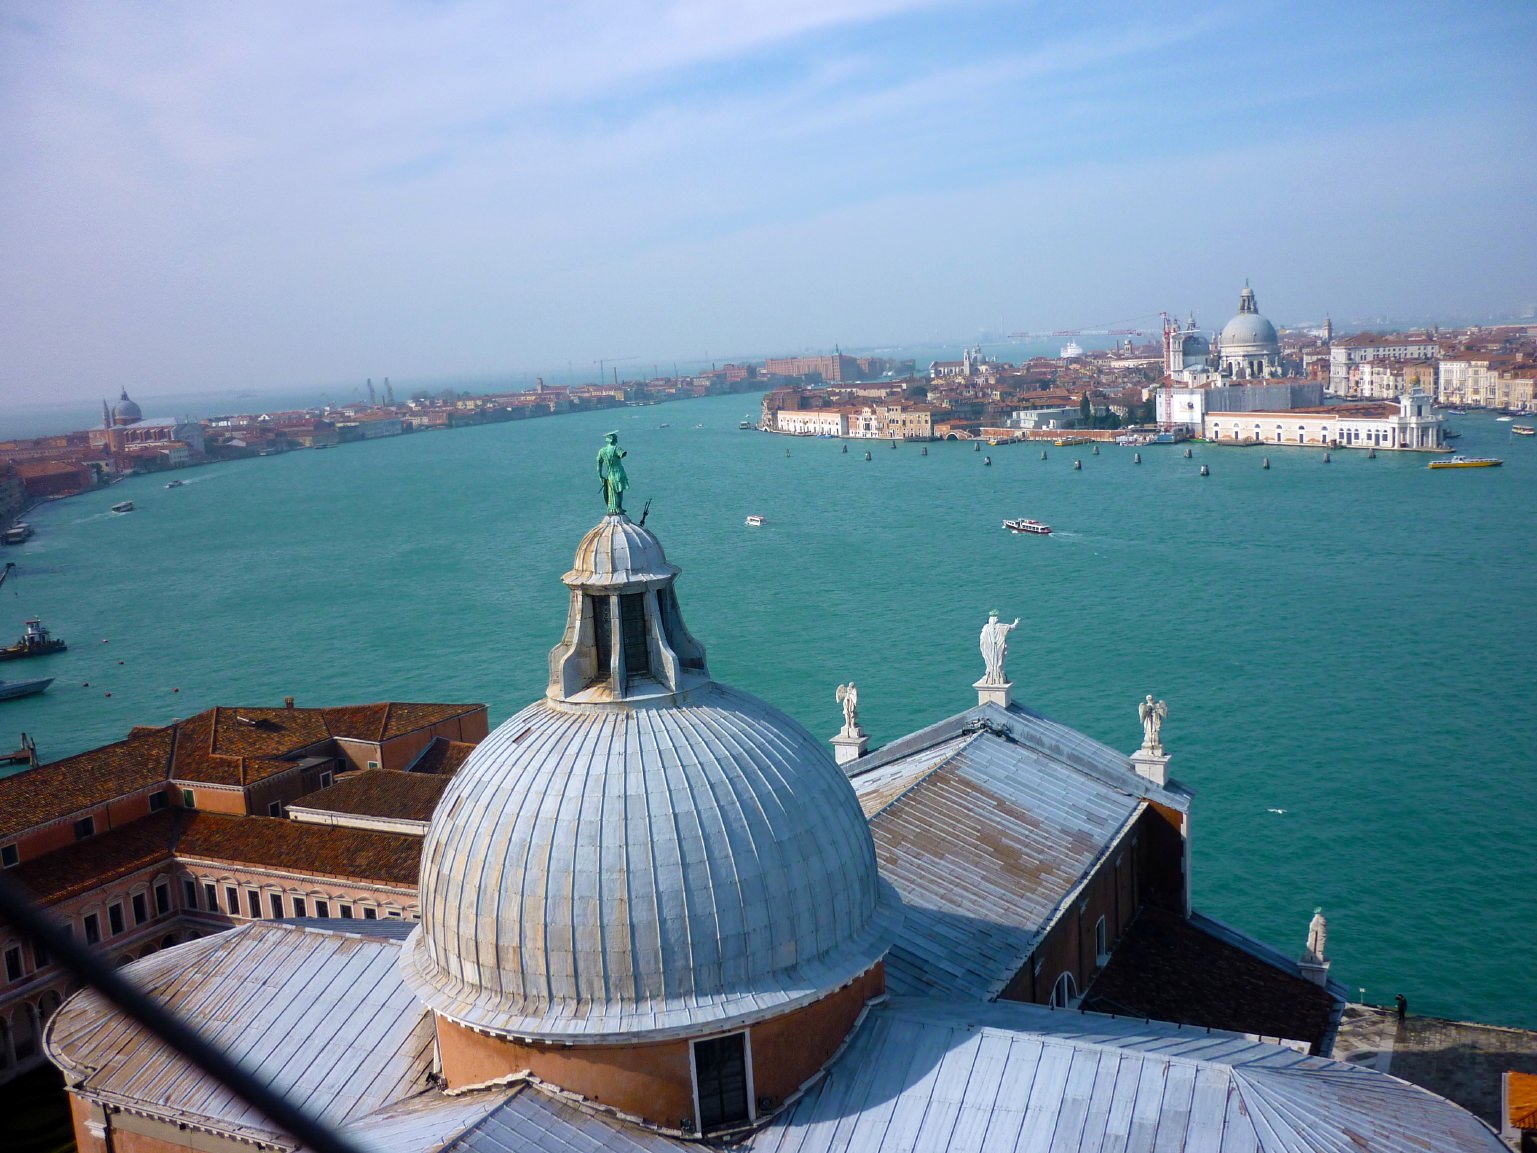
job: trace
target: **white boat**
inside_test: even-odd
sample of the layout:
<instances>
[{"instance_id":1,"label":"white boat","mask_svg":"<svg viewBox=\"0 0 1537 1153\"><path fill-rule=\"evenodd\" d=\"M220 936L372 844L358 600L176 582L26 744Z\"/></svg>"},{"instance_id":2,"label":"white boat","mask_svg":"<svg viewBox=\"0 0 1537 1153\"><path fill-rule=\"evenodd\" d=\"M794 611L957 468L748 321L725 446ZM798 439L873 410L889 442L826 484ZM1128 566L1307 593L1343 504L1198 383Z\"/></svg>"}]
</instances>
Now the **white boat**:
<instances>
[{"instance_id":1,"label":"white boat","mask_svg":"<svg viewBox=\"0 0 1537 1153\"><path fill-rule=\"evenodd\" d=\"M1496 417L1497 422L1511 422L1514 418L1508 415Z\"/></svg>"},{"instance_id":2,"label":"white boat","mask_svg":"<svg viewBox=\"0 0 1537 1153\"><path fill-rule=\"evenodd\" d=\"M1050 526L1038 521L1020 518L1018 519L1007 519L1003 521L1003 527L1013 532L1018 533L1041 535L1050 535L1053 530Z\"/></svg>"},{"instance_id":3,"label":"white boat","mask_svg":"<svg viewBox=\"0 0 1537 1153\"><path fill-rule=\"evenodd\" d=\"M746 516L745 525L753 527L761 527L767 525L767 520L764 516L757 514Z\"/></svg>"},{"instance_id":4,"label":"white boat","mask_svg":"<svg viewBox=\"0 0 1537 1153\"><path fill-rule=\"evenodd\" d=\"M41 678L37 679L18 681L0 681L0 700L11 699L28 696L43 692L52 682L53 678Z\"/></svg>"},{"instance_id":5,"label":"white boat","mask_svg":"<svg viewBox=\"0 0 1537 1153\"><path fill-rule=\"evenodd\" d=\"M3 543L9 545L16 545L24 543L33 533L32 526L25 522L17 522L3 533Z\"/></svg>"},{"instance_id":6,"label":"white boat","mask_svg":"<svg viewBox=\"0 0 1537 1153\"><path fill-rule=\"evenodd\" d=\"M115 513L126 513L134 511L134 505L132 501L122 501L111 506L111 511Z\"/></svg>"},{"instance_id":7,"label":"white boat","mask_svg":"<svg viewBox=\"0 0 1537 1153\"><path fill-rule=\"evenodd\" d=\"M175 479L166 483L165 488L168 489L173 489L183 487L186 482L179 479Z\"/></svg>"}]
</instances>

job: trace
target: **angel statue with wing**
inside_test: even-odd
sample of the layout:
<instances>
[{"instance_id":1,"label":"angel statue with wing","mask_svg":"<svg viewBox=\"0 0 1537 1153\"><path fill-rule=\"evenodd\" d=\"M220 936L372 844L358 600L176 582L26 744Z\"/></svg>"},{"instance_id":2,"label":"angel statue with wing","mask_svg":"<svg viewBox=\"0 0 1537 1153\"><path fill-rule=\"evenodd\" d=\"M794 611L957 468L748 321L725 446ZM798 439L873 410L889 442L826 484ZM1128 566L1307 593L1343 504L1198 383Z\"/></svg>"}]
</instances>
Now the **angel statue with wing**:
<instances>
[{"instance_id":1,"label":"angel statue with wing","mask_svg":"<svg viewBox=\"0 0 1537 1153\"><path fill-rule=\"evenodd\" d=\"M1155 701L1150 693L1143 702L1139 702L1139 714L1144 730L1143 749L1156 754L1162 754L1161 738L1160 734L1162 721L1167 715L1166 703L1161 700Z\"/></svg>"},{"instance_id":2,"label":"angel statue with wing","mask_svg":"<svg viewBox=\"0 0 1537 1153\"><path fill-rule=\"evenodd\" d=\"M853 681L838 685L836 691L836 700L843 707L844 723L841 735L854 737L859 735L857 716L858 708L858 693Z\"/></svg>"}]
</instances>

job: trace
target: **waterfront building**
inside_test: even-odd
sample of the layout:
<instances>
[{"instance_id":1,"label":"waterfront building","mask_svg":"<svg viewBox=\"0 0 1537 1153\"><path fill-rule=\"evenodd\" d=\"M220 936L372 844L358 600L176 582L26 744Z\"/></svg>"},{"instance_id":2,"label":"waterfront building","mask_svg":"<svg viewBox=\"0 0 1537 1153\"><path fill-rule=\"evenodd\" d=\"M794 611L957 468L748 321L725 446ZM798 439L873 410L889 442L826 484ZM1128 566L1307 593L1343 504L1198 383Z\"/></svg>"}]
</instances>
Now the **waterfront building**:
<instances>
[{"instance_id":1,"label":"waterfront building","mask_svg":"<svg viewBox=\"0 0 1537 1153\"><path fill-rule=\"evenodd\" d=\"M1442 405L1506 409L1519 406L1512 403L1512 386L1519 370L1532 367L1519 357L1511 354L1475 351L1461 351L1445 354L1438 364L1437 399Z\"/></svg>"},{"instance_id":2,"label":"waterfront building","mask_svg":"<svg viewBox=\"0 0 1537 1153\"><path fill-rule=\"evenodd\" d=\"M1357 402L1319 407L1278 410L1207 413L1202 424L1206 439L1216 442L1334 447L1372 448L1390 450L1440 451L1445 448L1443 418L1433 410L1430 394L1417 392L1402 396L1395 402Z\"/></svg>"},{"instance_id":3,"label":"waterfront building","mask_svg":"<svg viewBox=\"0 0 1537 1153\"><path fill-rule=\"evenodd\" d=\"M1352 389L1351 371L1354 366L1376 362L1400 364L1408 362L1434 362L1441 354L1441 343L1435 335L1424 331L1392 334L1360 333L1331 340L1329 351L1329 390L1336 395L1361 396L1359 392Z\"/></svg>"},{"instance_id":4,"label":"waterfront building","mask_svg":"<svg viewBox=\"0 0 1537 1153\"><path fill-rule=\"evenodd\" d=\"M860 379L861 373L858 360L839 351L829 355L778 357L767 358L763 370L766 375L771 376L808 378L826 383L838 383Z\"/></svg>"},{"instance_id":5,"label":"waterfront building","mask_svg":"<svg viewBox=\"0 0 1537 1153\"><path fill-rule=\"evenodd\" d=\"M1279 337L1272 323L1258 312L1256 296L1246 282L1239 299L1239 311L1223 326L1218 343L1218 361L1221 374L1225 377L1238 380L1281 376L1282 368Z\"/></svg>"},{"instance_id":6,"label":"waterfront building","mask_svg":"<svg viewBox=\"0 0 1537 1153\"><path fill-rule=\"evenodd\" d=\"M414 776L426 781L457 764L488 728L485 706L386 703L335 708L214 708L164 727L140 727L118 742L0 779L0 867L77 937L124 964L183 941L254 920L302 916L413 920L419 914L415 880L421 841L399 819L369 819L393 790L402 811L413 790L361 787L355 778ZM53 960L0 921L0 1082L41 1064L40 1030L73 986ZM363 814L328 821L309 813L364 809ZM285 819L290 803L304 806L308 822Z\"/></svg>"},{"instance_id":7,"label":"waterfront building","mask_svg":"<svg viewBox=\"0 0 1537 1153\"><path fill-rule=\"evenodd\" d=\"M910 440L928 440L933 438L933 408L925 403L894 399L865 405L848 417L848 434L852 438Z\"/></svg>"},{"instance_id":8,"label":"waterfront building","mask_svg":"<svg viewBox=\"0 0 1537 1153\"><path fill-rule=\"evenodd\" d=\"M1407 393L1422 392L1435 396L1437 390L1438 366L1436 360L1423 360L1367 359L1350 366L1348 388L1346 394L1363 400L1395 399Z\"/></svg>"},{"instance_id":9,"label":"waterfront building","mask_svg":"<svg viewBox=\"0 0 1537 1153\"><path fill-rule=\"evenodd\" d=\"M795 435L806 435L844 437L850 435L850 410L842 407L801 409L777 409L772 414L773 423L769 426L779 432Z\"/></svg>"},{"instance_id":10,"label":"waterfront building","mask_svg":"<svg viewBox=\"0 0 1537 1153\"><path fill-rule=\"evenodd\" d=\"M1169 776L1160 702L1142 703L1144 745L1128 757L1014 702L1004 663L1008 627L994 615L985 628L977 707L866 752L853 691L837 693L855 756L840 768L817 739L771 704L717 683L679 608L678 575L654 534L614 513L583 536L567 574L568 621L548 659L547 691L478 744L447 785L420 841L419 923L255 922L136 961L130 976L271 1084L369 1149L686 1150L702 1139L748 1150L1123 1148L1499 1150L1493 1131L1446 1101L1364 1067L1326 1059L1344 991L1329 979L1322 918L1316 916L1300 959L1288 958L1190 908L1190 792ZM83 1152L293 1148L293 1142L84 989L63 1005L47 1028L48 1055L66 1074Z\"/></svg>"}]
</instances>

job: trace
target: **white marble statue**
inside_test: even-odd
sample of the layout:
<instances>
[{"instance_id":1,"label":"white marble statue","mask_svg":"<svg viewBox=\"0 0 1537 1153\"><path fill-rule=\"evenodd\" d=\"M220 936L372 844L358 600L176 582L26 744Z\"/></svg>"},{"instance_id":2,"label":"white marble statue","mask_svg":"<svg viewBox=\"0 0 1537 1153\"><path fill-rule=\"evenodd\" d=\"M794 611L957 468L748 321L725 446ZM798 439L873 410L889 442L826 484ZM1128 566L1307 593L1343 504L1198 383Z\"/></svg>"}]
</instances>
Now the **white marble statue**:
<instances>
[{"instance_id":1,"label":"white marble statue","mask_svg":"<svg viewBox=\"0 0 1537 1153\"><path fill-rule=\"evenodd\" d=\"M1156 701L1149 693L1143 702L1139 703L1139 714L1144 731L1143 749L1156 754L1162 754L1161 735L1161 724L1167 713L1166 703L1161 700Z\"/></svg>"},{"instance_id":2,"label":"white marble statue","mask_svg":"<svg viewBox=\"0 0 1537 1153\"><path fill-rule=\"evenodd\" d=\"M981 632L980 644L985 663L984 683L992 685L1004 685L1008 683L1005 670L1005 660L1008 650L1007 635L1020 624L1017 617L1012 624L1001 623L997 610L992 610Z\"/></svg>"},{"instance_id":3,"label":"white marble statue","mask_svg":"<svg viewBox=\"0 0 1537 1153\"><path fill-rule=\"evenodd\" d=\"M845 722L839 736L857 737L859 733L857 717L858 713L858 693L853 681L846 684L840 684L836 691L836 699L842 707Z\"/></svg>"},{"instance_id":4,"label":"white marble statue","mask_svg":"<svg viewBox=\"0 0 1537 1153\"><path fill-rule=\"evenodd\" d=\"M1307 943L1307 950L1310 957L1320 962L1325 959L1325 950L1327 934L1327 922L1322 913L1321 908L1317 908L1309 924Z\"/></svg>"}]
</instances>

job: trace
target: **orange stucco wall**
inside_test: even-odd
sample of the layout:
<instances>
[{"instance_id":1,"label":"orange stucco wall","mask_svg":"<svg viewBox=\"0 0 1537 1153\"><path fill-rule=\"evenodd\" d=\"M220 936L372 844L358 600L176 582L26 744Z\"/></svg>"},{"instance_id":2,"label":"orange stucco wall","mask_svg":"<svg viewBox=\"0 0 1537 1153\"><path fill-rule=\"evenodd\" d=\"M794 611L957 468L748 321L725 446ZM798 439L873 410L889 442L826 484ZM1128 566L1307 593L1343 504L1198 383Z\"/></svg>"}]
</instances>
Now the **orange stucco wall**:
<instances>
[{"instance_id":1,"label":"orange stucco wall","mask_svg":"<svg viewBox=\"0 0 1537 1153\"><path fill-rule=\"evenodd\" d=\"M445 1077L451 1089L478 1084L526 1070L549 1083L670 1129L695 1117L688 1040L626 1046L562 1046L491 1038L438 1016L437 1033ZM884 991L884 965L880 963L843 988L810 1005L749 1029L754 1096L773 1098L776 1105L822 1067L846 1037L865 1002Z\"/></svg>"}]
</instances>

